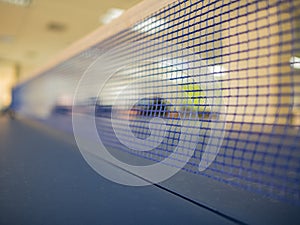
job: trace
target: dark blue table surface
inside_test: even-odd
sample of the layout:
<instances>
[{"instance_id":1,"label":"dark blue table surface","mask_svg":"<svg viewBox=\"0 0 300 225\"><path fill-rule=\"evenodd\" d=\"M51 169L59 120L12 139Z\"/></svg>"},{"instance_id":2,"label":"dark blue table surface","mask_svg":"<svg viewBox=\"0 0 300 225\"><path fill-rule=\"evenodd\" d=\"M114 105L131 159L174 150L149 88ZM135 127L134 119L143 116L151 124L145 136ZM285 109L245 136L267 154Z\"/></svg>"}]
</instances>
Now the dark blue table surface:
<instances>
[{"instance_id":1,"label":"dark blue table surface","mask_svg":"<svg viewBox=\"0 0 300 225\"><path fill-rule=\"evenodd\" d=\"M79 153L72 137L40 126L30 121L18 120L12 120L2 117L0 123L0 224L28 224L32 225L39 224L140 224L229 224L233 222L223 217L161 189L155 186L141 187L128 187L113 183L96 174L87 164Z\"/></svg>"}]
</instances>

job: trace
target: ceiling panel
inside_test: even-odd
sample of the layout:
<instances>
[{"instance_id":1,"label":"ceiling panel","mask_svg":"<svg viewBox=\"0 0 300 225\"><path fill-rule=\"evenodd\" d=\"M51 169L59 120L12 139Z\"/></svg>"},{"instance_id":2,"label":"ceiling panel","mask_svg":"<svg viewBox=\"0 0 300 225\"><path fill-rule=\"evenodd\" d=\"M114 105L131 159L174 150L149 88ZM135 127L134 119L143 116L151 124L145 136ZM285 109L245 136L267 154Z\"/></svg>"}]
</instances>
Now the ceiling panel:
<instances>
[{"instance_id":1,"label":"ceiling panel","mask_svg":"<svg viewBox=\"0 0 300 225\"><path fill-rule=\"evenodd\" d=\"M30 77L31 69L38 67L45 63L59 52L75 41L81 38L94 30L102 24L98 20L109 8L118 8L127 9L137 4L141 0L117 0L105 1L93 0L89 1L79 0L33 0L29 7L22 7L5 3L0 3L0 60L7 60L20 65L21 80L26 79ZM50 30L47 27L50 23L54 29ZM62 30L56 29L58 25Z\"/></svg>"},{"instance_id":2,"label":"ceiling panel","mask_svg":"<svg viewBox=\"0 0 300 225\"><path fill-rule=\"evenodd\" d=\"M0 35L14 35L18 33L18 31L22 24L23 19L25 15L28 10L27 8L13 6L6 3L1 3L0 1Z\"/></svg>"}]
</instances>

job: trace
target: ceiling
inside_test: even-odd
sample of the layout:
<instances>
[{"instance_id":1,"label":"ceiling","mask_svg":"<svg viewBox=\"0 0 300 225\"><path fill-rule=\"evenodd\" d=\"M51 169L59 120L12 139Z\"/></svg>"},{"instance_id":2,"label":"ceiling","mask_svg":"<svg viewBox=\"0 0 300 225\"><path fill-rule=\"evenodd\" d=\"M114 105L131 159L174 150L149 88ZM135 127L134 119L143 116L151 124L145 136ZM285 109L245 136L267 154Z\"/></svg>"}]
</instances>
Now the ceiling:
<instances>
[{"instance_id":1,"label":"ceiling","mask_svg":"<svg viewBox=\"0 0 300 225\"><path fill-rule=\"evenodd\" d=\"M3 2L9 0L0 0L0 67L10 65L15 67L19 75L19 81L29 78L34 70L44 64L69 45L102 25L99 18L105 14L109 9L114 8L128 9L142 0L48 0L31 0L31 5L24 7ZM0 73L0 79L2 75L5 73Z\"/></svg>"},{"instance_id":2,"label":"ceiling","mask_svg":"<svg viewBox=\"0 0 300 225\"><path fill-rule=\"evenodd\" d=\"M6 3L0 1L0 66L9 64L14 65L18 72L19 76L19 81L29 78L32 71L38 67L46 63L49 59L53 57L73 42L81 38L101 25L99 18L105 14L111 8L116 8L127 9L137 4L140 0L71 0L32 0L31 4L27 7L23 7Z\"/></svg>"}]
</instances>

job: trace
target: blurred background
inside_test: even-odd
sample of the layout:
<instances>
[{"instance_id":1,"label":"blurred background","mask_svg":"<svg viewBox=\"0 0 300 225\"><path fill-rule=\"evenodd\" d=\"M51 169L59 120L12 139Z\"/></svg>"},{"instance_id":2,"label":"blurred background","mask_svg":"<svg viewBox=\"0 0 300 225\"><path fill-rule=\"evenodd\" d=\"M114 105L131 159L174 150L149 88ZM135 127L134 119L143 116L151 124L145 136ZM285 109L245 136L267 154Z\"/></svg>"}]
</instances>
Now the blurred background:
<instances>
[{"instance_id":1,"label":"blurred background","mask_svg":"<svg viewBox=\"0 0 300 225\"><path fill-rule=\"evenodd\" d=\"M106 1L92 0L88 1L80 0L73 1L69 0L0 0L0 108L7 107L11 101L11 89L16 83L21 82L30 78L33 71L42 65L72 43L86 35L94 30L98 27L108 23L115 18L121 15L123 11L131 7L140 2L140 0L116 0Z\"/></svg>"}]
</instances>

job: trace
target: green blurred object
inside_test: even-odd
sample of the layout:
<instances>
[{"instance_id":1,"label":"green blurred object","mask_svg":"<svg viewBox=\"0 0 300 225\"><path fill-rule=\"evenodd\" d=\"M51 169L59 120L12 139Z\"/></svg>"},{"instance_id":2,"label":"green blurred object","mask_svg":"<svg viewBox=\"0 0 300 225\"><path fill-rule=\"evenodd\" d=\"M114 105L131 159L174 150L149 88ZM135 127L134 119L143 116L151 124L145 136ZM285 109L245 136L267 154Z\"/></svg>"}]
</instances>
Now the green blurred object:
<instances>
[{"instance_id":1,"label":"green blurred object","mask_svg":"<svg viewBox=\"0 0 300 225\"><path fill-rule=\"evenodd\" d=\"M184 102L190 109L200 112L210 112L210 108L211 107L207 106L207 101L206 96L204 92L198 84L189 84L187 85L183 85L182 88L187 93L188 99L185 99Z\"/></svg>"}]
</instances>

